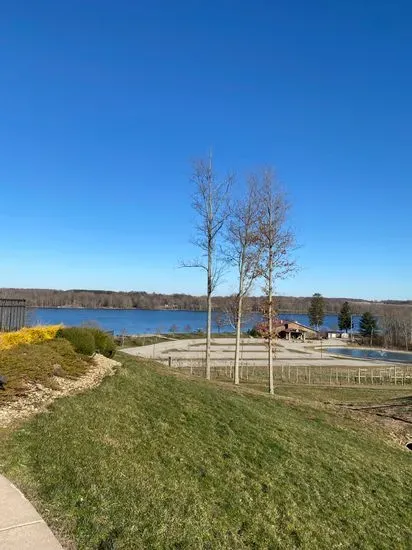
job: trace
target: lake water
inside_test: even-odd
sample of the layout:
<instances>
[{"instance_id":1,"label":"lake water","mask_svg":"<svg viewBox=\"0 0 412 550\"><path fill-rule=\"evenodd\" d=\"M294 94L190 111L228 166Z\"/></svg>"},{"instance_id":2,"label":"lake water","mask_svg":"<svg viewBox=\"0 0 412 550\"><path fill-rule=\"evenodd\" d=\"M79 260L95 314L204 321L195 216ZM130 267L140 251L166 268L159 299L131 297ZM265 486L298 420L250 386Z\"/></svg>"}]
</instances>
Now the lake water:
<instances>
[{"instance_id":1,"label":"lake water","mask_svg":"<svg viewBox=\"0 0 412 550\"><path fill-rule=\"evenodd\" d=\"M350 348L327 348L327 351L334 354L355 358L370 359L379 360L389 362L393 362L412 363L412 353L403 353L391 351L377 350L358 349Z\"/></svg>"},{"instance_id":2,"label":"lake water","mask_svg":"<svg viewBox=\"0 0 412 550\"><path fill-rule=\"evenodd\" d=\"M29 324L57 324L61 323L67 326L76 326L91 322L96 323L104 329L113 331L117 334L149 334L158 332L165 333L175 324L175 332L189 332L205 329L207 316L205 311L148 310L86 309L62 308L38 308L29 311ZM310 324L307 315L293 314L295 315L281 315L281 319L294 320L306 325ZM324 328L335 329L338 323L336 315L329 315L325 317ZM259 314L254 314L245 325L245 331L255 325L261 318ZM220 314L216 312L213 316L213 332L219 332L216 323L216 316ZM221 331L235 331L230 325L221 328ZM358 319L354 319L354 323L358 324Z\"/></svg>"}]
</instances>

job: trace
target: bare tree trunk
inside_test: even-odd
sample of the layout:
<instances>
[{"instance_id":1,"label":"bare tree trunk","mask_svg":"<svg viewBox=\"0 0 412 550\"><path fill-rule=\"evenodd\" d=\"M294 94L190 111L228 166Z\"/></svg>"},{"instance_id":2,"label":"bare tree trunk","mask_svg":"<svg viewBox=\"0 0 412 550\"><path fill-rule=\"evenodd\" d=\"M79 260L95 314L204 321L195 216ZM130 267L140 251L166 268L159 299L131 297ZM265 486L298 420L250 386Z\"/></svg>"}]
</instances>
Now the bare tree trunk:
<instances>
[{"instance_id":1,"label":"bare tree trunk","mask_svg":"<svg viewBox=\"0 0 412 550\"><path fill-rule=\"evenodd\" d=\"M268 350L269 372L269 393L273 395L274 393L274 376L273 353L273 301L272 303L273 296L272 279L273 281L272 272L272 259L270 254L269 257L269 262L268 269L269 267L268 282L268 336L269 334L268 343Z\"/></svg>"},{"instance_id":2,"label":"bare tree trunk","mask_svg":"<svg viewBox=\"0 0 412 550\"><path fill-rule=\"evenodd\" d=\"M217 265L216 252L220 233L228 217L227 201L231 178L219 183L215 180L211 155L208 163L201 161L195 164L193 179L195 186L195 191L192 205L198 215L197 236L193 243L201 249L207 258L207 263L202 259L194 260L190 262L181 262L181 267L190 267L204 269L207 275L207 317L205 362L206 366L206 377L209 381L211 377L211 336L212 314L212 297L221 276L221 271Z\"/></svg>"},{"instance_id":3,"label":"bare tree trunk","mask_svg":"<svg viewBox=\"0 0 412 550\"><path fill-rule=\"evenodd\" d=\"M212 307L212 297L210 293L207 300L208 304L207 317L207 322L206 345L206 377L209 381L211 378L211 329Z\"/></svg>"},{"instance_id":4,"label":"bare tree trunk","mask_svg":"<svg viewBox=\"0 0 412 550\"><path fill-rule=\"evenodd\" d=\"M239 369L240 361L240 347L241 333L242 313L242 309L243 297L241 293L238 298L238 308L237 315L236 334L235 353L234 376L234 382L237 386L240 382Z\"/></svg>"},{"instance_id":5,"label":"bare tree trunk","mask_svg":"<svg viewBox=\"0 0 412 550\"><path fill-rule=\"evenodd\" d=\"M208 252L207 291L207 320L206 343L206 379L209 380L211 379L211 335L212 313L212 296L213 288L212 273L213 275L212 266L212 248L210 245L208 248Z\"/></svg>"}]
</instances>

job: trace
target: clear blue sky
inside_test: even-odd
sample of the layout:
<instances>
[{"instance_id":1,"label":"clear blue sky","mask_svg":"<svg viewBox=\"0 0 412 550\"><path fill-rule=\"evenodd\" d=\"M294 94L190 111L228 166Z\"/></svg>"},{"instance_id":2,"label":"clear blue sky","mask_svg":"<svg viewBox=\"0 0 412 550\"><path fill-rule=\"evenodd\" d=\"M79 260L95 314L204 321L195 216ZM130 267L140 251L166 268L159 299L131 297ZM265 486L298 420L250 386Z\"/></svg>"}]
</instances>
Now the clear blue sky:
<instances>
[{"instance_id":1,"label":"clear blue sky","mask_svg":"<svg viewBox=\"0 0 412 550\"><path fill-rule=\"evenodd\" d=\"M1 226L0 287L99 288L204 293L203 273L176 268L179 259L197 255L190 242L193 217L190 206L190 161L213 148L218 168L236 170L240 176L267 163L275 167L293 202L292 221L302 247L297 254L302 270L294 279L280 283L281 294L308 295L318 291L328 296L411 298L412 198L412 4L407 0L225 1L180 0L176 2L111 0L30 1L4 0L0 8L0 114L0 222ZM219 289L222 294L234 289L229 280Z\"/></svg>"}]
</instances>

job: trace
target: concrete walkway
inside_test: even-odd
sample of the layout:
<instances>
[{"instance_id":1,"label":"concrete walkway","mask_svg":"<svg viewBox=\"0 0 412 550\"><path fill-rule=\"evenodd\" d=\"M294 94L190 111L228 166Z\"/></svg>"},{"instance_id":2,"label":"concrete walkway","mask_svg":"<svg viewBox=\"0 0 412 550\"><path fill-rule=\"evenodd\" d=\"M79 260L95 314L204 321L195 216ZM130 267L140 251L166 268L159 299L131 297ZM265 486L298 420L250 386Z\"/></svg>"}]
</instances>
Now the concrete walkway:
<instances>
[{"instance_id":1,"label":"concrete walkway","mask_svg":"<svg viewBox=\"0 0 412 550\"><path fill-rule=\"evenodd\" d=\"M19 490L4 477L0 475L0 550L62 550L62 547L44 521L40 516L35 509Z\"/></svg>"}]
</instances>

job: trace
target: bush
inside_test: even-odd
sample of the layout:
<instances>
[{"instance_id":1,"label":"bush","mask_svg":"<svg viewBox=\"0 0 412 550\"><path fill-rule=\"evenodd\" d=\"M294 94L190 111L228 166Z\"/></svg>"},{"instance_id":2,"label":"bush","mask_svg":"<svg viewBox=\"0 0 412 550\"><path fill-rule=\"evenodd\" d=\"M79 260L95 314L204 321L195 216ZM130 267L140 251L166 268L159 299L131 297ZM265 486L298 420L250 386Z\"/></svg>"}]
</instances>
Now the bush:
<instances>
[{"instance_id":1,"label":"bush","mask_svg":"<svg viewBox=\"0 0 412 550\"><path fill-rule=\"evenodd\" d=\"M76 351L85 355L91 355L96 352L108 357L112 357L116 349L116 345L113 337L108 333L96 327L71 327L69 328L63 328L58 332L58 336L66 339L73 344Z\"/></svg>"},{"instance_id":2,"label":"bush","mask_svg":"<svg viewBox=\"0 0 412 550\"><path fill-rule=\"evenodd\" d=\"M57 337L63 338L69 341L77 352L89 356L93 355L96 350L96 344L94 335L91 329L86 328L74 327L70 327L68 328L62 328L57 332Z\"/></svg>"},{"instance_id":3,"label":"bush","mask_svg":"<svg viewBox=\"0 0 412 550\"><path fill-rule=\"evenodd\" d=\"M95 351L107 357L112 357L116 349L116 345L114 339L112 335L98 328L91 327L84 329L89 331L94 337L95 343Z\"/></svg>"},{"instance_id":4,"label":"bush","mask_svg":"<svg viewBox=\"0 0 412 550\"><path fill-rule=\"evenodd\" d=\"M49 326L45 326L25 327L18 331L4 333L0 334L0 350L4 350L13 348L22 344L35 344L54 339L59 331L62 329L61 325L51 325Z\"/></svg>"},{"instance_id":5,"label":"bush","mask_svg":"<svg viewBox=\"0 0 412 550\"><path fill-rule=\"evenodd\" d=\"M260 333L255 325L254 327L253 327L247 331L247 334L252 337L260 337Z\"/></svg>"}]
</instances>

